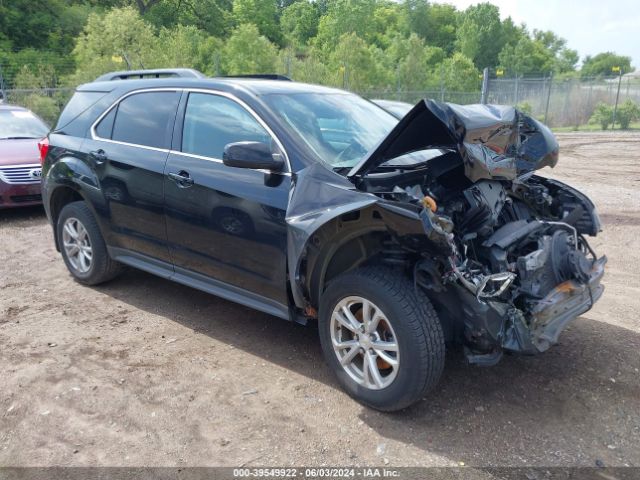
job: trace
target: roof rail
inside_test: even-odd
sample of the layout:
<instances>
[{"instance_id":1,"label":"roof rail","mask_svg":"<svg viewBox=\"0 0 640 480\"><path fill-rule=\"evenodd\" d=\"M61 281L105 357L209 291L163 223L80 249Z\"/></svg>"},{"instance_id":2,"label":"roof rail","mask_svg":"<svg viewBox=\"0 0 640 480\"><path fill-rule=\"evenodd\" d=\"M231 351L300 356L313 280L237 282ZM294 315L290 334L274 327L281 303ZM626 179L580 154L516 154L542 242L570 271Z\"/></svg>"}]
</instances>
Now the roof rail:
<instances>
[{"instance_id":1,"label":"roof rail","mask_svg":"<svg viewBox=\"0 0 640 480\"><path fill-rule=\"evenodd\" d=\"M100 76L94 80L95 82L119 80L153 78L170 77L193 78L205 78L205 75L197 70L185 68L175 68L173 69L157 69L120 71L110 72Z\"/></svg>"},{"instance_id":2,"label":"roof rail","mask_svg":"<svg viewBox=\"0 0 640 480\"><path fill-rule=\"evenodd\" d=\"M237 78L258 79L274 80L287 81L292 81L292 79L287 76L279 74L242 74L238 75L228 75L217 77L220 78Z\"/></svg>"}]
</instances>

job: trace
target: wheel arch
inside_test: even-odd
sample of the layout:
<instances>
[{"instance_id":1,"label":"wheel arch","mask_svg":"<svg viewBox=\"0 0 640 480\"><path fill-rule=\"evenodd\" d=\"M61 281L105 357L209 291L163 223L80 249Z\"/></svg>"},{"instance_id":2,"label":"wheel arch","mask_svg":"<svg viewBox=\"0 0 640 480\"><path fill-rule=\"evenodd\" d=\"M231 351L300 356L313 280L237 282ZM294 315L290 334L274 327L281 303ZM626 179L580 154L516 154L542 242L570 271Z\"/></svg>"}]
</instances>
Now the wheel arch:
<instances>
[{"instance_id":1,"label":"wheel arch","mask_svg":"<svg viewBox=\"0 0 640 480\"><path fill-rule=\"evenodd\" d=\"M99 182L94 172L83 162L77 158L70 156L58 159L48 170L45 178L43 191L46 195L44 200L54 231L61 211L67 204L77 201L84 201L93 214L97 217L94 204L91 199L96 199L95 192L99 192L98 188ZM57 235L54 235L56 248L59 252Z\"/></svg>"},{"instance_id":2,"label":"wheel arch","mask_svg":"<svg viewBox=\"0 0 640 480\"><path fill-rule=\"evenodd\" d=\"M76 201L86 201L79 191L69 186L59 186L51 192L49 199L49 209L52 225L55 231L60 213L65 206ZM54 235L55 246L57 251L60 251L58 236Z\"/></svg>"},{"instance_id":3,"label":"wheel arch","mask_svg":"<svg viewBox=\"0 0 640 480\"><path fill-rule=\"evenodd\" d=\"M386 255L380 256L385 251L387 243L394 243L399 248L403 235L423 235L424 231L418 220L409 218L397 219L403 214L385 209L380 203L344 213L325 223L310 236L306 246L301 267L304 279L303 288L309 304L312 308L317 310L320 297L332 279L343 273L371 262L389 262L393 260ZM412 254L410 247L402 251L408 255ZM404 221L409 224L399 225Z\"/></svg>"}]
</instances>

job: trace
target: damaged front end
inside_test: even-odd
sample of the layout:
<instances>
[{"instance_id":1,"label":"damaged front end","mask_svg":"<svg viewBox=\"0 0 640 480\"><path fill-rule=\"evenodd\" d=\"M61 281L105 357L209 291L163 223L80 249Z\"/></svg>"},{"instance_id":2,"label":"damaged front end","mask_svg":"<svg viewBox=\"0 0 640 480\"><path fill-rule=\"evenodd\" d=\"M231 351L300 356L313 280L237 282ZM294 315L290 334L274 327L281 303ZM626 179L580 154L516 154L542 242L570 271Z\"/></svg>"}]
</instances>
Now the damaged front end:
<instances>
[{"instance_id":1,"label":"damaged front end","mask_svg":"<svg viewBox=\"0 0 640 480\"><path fill-rule=\"evenodd\" d=\"M381 202L403 203L416 211L430 246L414 258L413 273L417 285L426 290L449 329L452 337L463 339L470 362L480 364L492 364L498 361L503 351L527 354L543 352L555 343L568 322L590 309L603 293L602 279L606 257L597 257L584 236L595 236L600 229L600 222L592 202L580 192L560 182L533 175L536 169L557 164L558 144L548 128L514 108L479 105L464 107L425 100L416 106L378 147L352 169L348 176L358 188L376 196ZM421 151L429 151L428 160L420 162Z\"/></svg>"},{"instance_id":2,"label":"damaged front end","mask_svg":"<svg viewBox=\"0 0 640 480\"><path fill-rule=\"evenodd\" d=\"M491 364L499 360L502 351L532 354L545 351L555 343L568 322L590 309L603 293L602 279L606 257L598 258L583 236L598 228L596 212L582 199L574 196L574 204L560 203L545 190L545 206L524 202L522 194L545 184L545 180L536 177L525 183L516 183L518 189L508 188L505 182L482 180L463 190L460 195L434 208L424 207L420 215L426 235L447 245L446 253L422 259L416 265L417 282L432 293L431 297L445 316L452 322L462 322L458 327L468 349L469 361L481 364ZM416 195L416 186L403 189L397 187L393 195L410 202L435 205L435 198L423 192ZM592 218L591 222L585 221L586 213ZM563 207L574 207L565 214Z\"/></svg>"}]
</instances>

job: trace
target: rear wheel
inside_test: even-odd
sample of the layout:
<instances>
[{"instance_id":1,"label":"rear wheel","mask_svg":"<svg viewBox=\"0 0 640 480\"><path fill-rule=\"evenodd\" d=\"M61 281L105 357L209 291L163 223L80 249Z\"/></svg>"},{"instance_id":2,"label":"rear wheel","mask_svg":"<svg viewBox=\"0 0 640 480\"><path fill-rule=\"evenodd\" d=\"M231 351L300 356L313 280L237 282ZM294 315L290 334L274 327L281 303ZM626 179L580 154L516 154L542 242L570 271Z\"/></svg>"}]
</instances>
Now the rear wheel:
<instances>
[{"instance_id":1,"label":"rear wheel","mask_svg":"<svg viewBox=\"0 0 640 480\"><path fill-rule=\"evenodd\" d=\"M75 279L81 283L89 285L95 285L113 279L121 270L121 265L109 257L105 243L93 214L84 202L80 201L67 204L59 214L56 231L59 245L66 266Z\"/></svg>"},{"instance_id":2,"label":"rear wheel","mask_svg":"<svg viewBox=\"0 0 640 480\"><path fill-rule=\"evenodd\" d=\"M419 400L428 390L437 384L444 365L444 337L437 315L427 297L404 276L390 269L382 267L367 267L348 272L332 280L322 296L319 315L319 327L321 343L326 360L347 392L361 402L373 408L385 411L400 410Z\"/></svg>"}]
</instances>

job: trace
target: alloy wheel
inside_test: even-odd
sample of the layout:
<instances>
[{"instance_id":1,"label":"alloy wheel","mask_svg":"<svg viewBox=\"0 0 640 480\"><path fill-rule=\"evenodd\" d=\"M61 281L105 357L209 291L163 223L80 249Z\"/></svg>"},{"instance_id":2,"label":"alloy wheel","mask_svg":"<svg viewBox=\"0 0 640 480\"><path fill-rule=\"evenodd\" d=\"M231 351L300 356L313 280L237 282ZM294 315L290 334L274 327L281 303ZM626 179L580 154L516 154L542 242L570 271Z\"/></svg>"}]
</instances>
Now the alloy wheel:
<instances>
[{"instance_id":1,"label":"alloy wheel","mask_svg":"<svg viewBox=\"0 0 640 480\"><path fill-rule=\"evenodd\" d=\"M368 389L379 390L387 387L393 382L397 375L400 363L400 355L398 342L391 323L382 310L372 302L360 296L349 296L339 301L332 312L330 329L333 348L340 364L344 370L354 381Z\"/></svg>"},{"instance_id":2,"label":"alloy wheel","mask_svg":"<svg viewBox=\"0 0 640 480\"><path fill-rule=\"evenodd\" d=\"M66 256L72 267L80 273L87 273L91 267L93 252L90 239L87 231L83 224L76 218L70 217L64 222L62 232L62 238Z\"/></svg>"}]
</instances>

